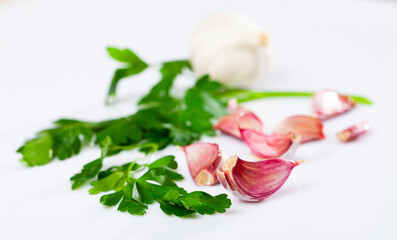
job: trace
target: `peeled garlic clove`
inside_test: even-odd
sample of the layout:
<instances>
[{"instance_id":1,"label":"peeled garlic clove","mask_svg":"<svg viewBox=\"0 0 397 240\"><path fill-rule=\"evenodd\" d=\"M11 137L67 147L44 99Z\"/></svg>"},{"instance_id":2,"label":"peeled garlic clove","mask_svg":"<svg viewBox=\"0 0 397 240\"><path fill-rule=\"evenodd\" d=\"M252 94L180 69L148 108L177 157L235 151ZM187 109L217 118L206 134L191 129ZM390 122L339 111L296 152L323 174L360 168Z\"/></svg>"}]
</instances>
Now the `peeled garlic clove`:
<instances>
[{"instance_id":1,"label":"peeled garlic clove","mask_svg":"<svg viewBox=\"0 0 397 240\"><path fill-rule=\"evenodd\" d=\"M189 58L192 64L194 71L199 75L208 74L214 79L218 80L231 86L240 87L246 87L256 80L265 77L268 71L270 59L268 51L268 38L259 25L244 17L236 14L224 13L219 13L211 16L201 22L194 31L189 44Z\"/></svg>"},{"instance_id":2,"label":"peeled garlic clove","mask_svg":"<svg viewBox=\"0 0 397 240\"><path fill-rule=\"evenodd\" d=\"M234 113L221 117L218 122L214 127L214 129L218 129L225 133L229 134L237 138L241 138L240 128L256 130L257 131L262 131L263 127L263 125L259 118L253 113L251 111L239 109Z\"/></svg>"},{"instance_id":3,"label":"peeled garlic clove","mask_svg":"<svg viewBox=\"0 0 397 240\"><path fill-rule=\"evenodd\" d=\"M285 134L290 133L288 132L293 132L298 135L301 135L301 139L300 143L303 143L316 140L324 139L325 137L323 131L323 125L319 119L315 117L309 116L299 115L297 116L293 116L286 119L277 125L273 133L278 135Z\"/></svg>"},{"instance_id":4,"label":"peeled garlic clove","mask_svg":"<svg viewBox=\"0 0 397 240\"><path fill-rule=\"evenodd\" d=\"M289 133L281 135L266 135L254 130L244 129L240 129L241 135L243 140L248 146L254 154L260 158L266 159L267 158L287 157L293 154L299 144L300 140L300 136L293 133Z\"/></svg>"},{"instance_id":5,"label":"peeled garlic clove","mask_svg":"<svg viewBox=\"0 0 397 240\"><path fill-rule=\"evenodd\" d=\"M222 158L222 151L217 144L211 143L193 143L195 144L188 145L182 148L186 156L188 166L190 173L194 180L197 185L215 185L218 181L216 175L216 170Z\"/></svg>"},{"instance_id":6,"label":"peeled garlic clove","mask_svg":"<svg viewBox=\"0 0 397 240\"><path fill-rule=\"evenodd\" d=\"M344 113L348 111L354 107L356 103L351 97L339 94L337 92L330 90L324 90L318 92L314 94L312 99L313 103L313 109L314 113L319 119L324 120L338 115Z\"/></svg>"},{"instance_id":7,"label":"peeled garlic clove","mask_svg":"<svg viewBox=\"0 0 397 240\"><path fill-rule=\"evenodd\" d=\"M367 132L370 128L370 124L367 122L363 122L354 125L336 134L341 141L346 142L351 141L357 138Z\"/></svg>"},{"instance_id":8,"label":"peeled garlic clove","mask_svg":"<svg viewBox=\"0 0 397 240\"><path fill-rule=\"evenodd\" d=\"M285 182L288 178L293 168L301 163L282 159L272 159L256 162L249 162L241 159L234 155L227 160L222 166L220 170L217 170L217 175L219 180L225 188L239 198L246 201L257 201L262 200L268 197L278 190Z\"/></svg>"}]
</instances>

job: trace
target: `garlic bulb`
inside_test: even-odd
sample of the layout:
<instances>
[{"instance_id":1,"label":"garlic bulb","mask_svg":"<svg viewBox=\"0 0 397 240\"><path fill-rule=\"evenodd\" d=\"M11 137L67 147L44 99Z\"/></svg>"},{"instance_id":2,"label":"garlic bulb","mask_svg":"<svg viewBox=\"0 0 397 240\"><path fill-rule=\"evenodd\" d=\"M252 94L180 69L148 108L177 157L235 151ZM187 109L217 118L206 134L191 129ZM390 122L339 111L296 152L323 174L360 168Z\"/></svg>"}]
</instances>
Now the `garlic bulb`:
<instances>
[{"instance_id":1,"label":"garlic bulb","mask_svg":"<svg viewBox=\"0 0 397 240\"><path fill-rule=\"evenodd\" d=\"M260 26L245 17L235 14L218 13L204 19L194 31L190 41L190 46L189 57L195 72L200 75L209 74L212 78L234 87L246 87L257 80L264 78L269 70L268 37L263 31Z\"/></svg>"}]
</instances>

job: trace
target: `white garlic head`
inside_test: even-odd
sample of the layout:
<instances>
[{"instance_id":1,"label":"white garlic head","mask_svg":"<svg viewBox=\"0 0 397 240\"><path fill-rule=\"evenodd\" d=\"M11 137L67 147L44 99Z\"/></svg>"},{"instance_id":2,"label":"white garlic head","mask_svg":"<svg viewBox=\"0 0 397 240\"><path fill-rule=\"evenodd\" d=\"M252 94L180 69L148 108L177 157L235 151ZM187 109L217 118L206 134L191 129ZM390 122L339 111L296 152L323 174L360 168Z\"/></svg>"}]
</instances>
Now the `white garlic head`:
<instances>
[{"instance_id":1,"label":"white garlic head","mask_svg":"<svg viewBox=\"0 0 397 240\"><path fill-rule=\"evenodd\" d=\"M190 41L190 45L189 58L192 64L194 70L198 75L209 74L212 78L222 82L230 86L241 87L247 87L258 80L265 78L268 72L270 64L270 60L268 48L269 42L268 36L265 34L260 26L251 20L237 14L223 13L217 13L203 20L194 31Z\"/></svg>"}]
</instances>

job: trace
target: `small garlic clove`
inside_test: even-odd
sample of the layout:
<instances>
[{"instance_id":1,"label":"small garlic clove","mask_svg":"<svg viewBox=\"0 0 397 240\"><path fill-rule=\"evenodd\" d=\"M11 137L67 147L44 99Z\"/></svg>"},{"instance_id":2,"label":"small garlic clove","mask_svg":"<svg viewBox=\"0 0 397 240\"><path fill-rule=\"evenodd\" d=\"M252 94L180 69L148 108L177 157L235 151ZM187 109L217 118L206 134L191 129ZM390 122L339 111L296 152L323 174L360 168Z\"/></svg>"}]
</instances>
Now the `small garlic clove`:
<instances>
[{"instance_id":1,"label":"small garlic clove","mask_svg":"<svg viewBox=\"0 0 397 240\"><path fill-rule=\"evenodd\" d=\"M363 122L356 124L336 134L341 141L346 142L351 141L357 138L367 132L370 128L370 124L367 122Z\"/></svg>"},{"instance_id":2,"label":"small garlic clove","mask_svg":"<svg viewBox=\"0 0 397 240\"><path fill-rule=\"evenodd\" d=\"M216 170L222 158L222 151L217 144L211 143L195 143L182 147L182 148L186 156L188 167L191 175L197 185L213 185L219 182L216 176Z\"/></svg>"},{"instance_id":3,"label":"small garlic clove","mask_svg":"<svg viewBox=\"0 0 397 240\"><path fill-rule=\"evenodd\" d=\"M280 135L266 135L254 130L244 129L239 129L243 140L257 157L264 159L270 158L285 157L291 156L295 151L301 139L300 135L296 135L291 132L286 134Z\"/></svg>"},{"instance_id":4,"label":"small garlic clove","mask_svg":"<svg viewBox=\"0 0 397 240\"><path fill-rule=\"evenodd\" d=\"M356 104L354 100L351 97L339 94L337 92L330 90L324 90L315 93L312 98L313 108L314 113L319 119L324 120L339 115L348 111L353 108Z\"/></svg>"},{"instance_id":5,"label":"small garlic clove","mask_svg":"<svg viewBox=\"0 0 397 240\"><path fill-rule=\"evenodd\" d=\"M218 122L214 127L214 129L218 129L225 133L233 136L237 138L241 138L240 128L249 129L255 130L261 132L263 129L263 124L259 118L252 112L239 106L230 100L229 102L228 108L231 113L220 118Z\"/></svg>"},{"instance_id":6,"label":"small garlic clove","mask_svg":"<svg viewBox=\"0 0 397 240\"><path fill-rule=\"evenodd\" d=\"M255 162L249 162L241 159L234 155L227 160L222 166L220 170L217 170L217 176L223 187L239 198L246 201L257 201L262 200L268 197L278 190L285 182L288 178L293 168L301 163L282 159L272 159Z\"/></svg>"},{"instance_id":7,"label":"small garlic clove","mask_svg":"<svg viewBox=\"0 0 397 240\"><path fill-rule=\"evenodd\" d=\"M297 115L298 116L293 116L286 119L277 125L277 126L274 130L273 134L281 135L286 133L293 132L298 135L301 135L301 143L317 140L324 139L325 137L323 131L323 125L319 119L311 116Z\"/></svg>"}]
</instances>

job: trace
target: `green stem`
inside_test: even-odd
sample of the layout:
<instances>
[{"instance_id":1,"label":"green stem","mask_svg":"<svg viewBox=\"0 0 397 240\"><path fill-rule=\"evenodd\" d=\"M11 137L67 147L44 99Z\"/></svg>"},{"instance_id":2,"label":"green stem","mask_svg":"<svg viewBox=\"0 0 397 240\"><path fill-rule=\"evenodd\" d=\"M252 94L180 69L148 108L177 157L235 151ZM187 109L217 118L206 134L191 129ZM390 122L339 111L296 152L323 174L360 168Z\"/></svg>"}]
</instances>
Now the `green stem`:
<instances>
[{"instance_id":1,"label":"green stem","mask_svg":"<svg viewBox=\"0 0 397 240\"><path fill-rule=\"evenodd\" d=\"M315 93L309 92L258 92L247 90L228 90L227 92L217 95L217 98L221 100L226 102L227 100L231 98L235 98L237 99L239 103L265 98L290 97L310 97ZM362 96L349 96L352 98L358 103L365 104L372 104L372 102L368 99Z\"/></svg>"}]
</instances>

